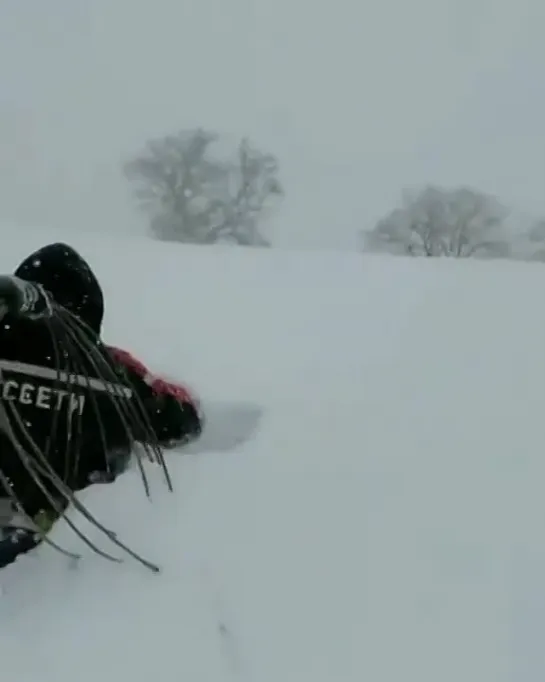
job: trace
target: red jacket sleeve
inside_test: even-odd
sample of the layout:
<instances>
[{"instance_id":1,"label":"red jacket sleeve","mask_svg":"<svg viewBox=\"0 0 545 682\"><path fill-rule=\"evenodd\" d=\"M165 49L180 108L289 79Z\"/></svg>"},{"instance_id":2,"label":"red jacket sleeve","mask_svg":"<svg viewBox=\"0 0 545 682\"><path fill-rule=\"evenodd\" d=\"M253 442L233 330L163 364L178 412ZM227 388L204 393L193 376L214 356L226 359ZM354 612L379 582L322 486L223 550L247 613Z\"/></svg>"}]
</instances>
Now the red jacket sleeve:
<instances>
[{"instance_id":1,"label":"red jacket sleeve","mask_svg":"<svg viewBox=\"0 0 545 682\"><path fill-rule=\"evenodd\" d=\"M164 380L152 374L146 366L125 350L112 347L107 348L116 362L123 367L137 395L136 399L143 405L156 442L165 447L183 444L198 438L202 431L202 417L200 407L196 399L187 388L180 384ZM149 441L149 430L143 425L142 432L138 440Z\"/></svg>"}]
</instances>

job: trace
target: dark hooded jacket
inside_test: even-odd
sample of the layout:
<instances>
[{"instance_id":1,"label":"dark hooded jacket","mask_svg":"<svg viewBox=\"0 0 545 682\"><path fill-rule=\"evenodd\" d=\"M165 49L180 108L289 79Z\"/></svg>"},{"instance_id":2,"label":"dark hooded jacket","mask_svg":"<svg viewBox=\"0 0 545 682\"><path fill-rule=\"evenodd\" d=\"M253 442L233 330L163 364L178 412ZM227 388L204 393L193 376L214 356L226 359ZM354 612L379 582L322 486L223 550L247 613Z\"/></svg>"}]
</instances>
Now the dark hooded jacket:
<instances>
[{"instance_id":1,"label":"dark hooded jacket","mask_svg":"<svg viewBox=\"0 0 545 682\"><path fill-rule=\"evenodd\" d=\"M197 407L190 401L180 401L169 395L158 395L140 376L125 365L116 361L101 339L104 300L101 288L91 268L75 250L64 244L51 244L30 255L17 269L14 277L4 277L0 287L0 298L7 303L0 308L5 313L0 322L0 405L6 409L0 409L0 474L6 479L28 515L33 516L51 506L47 494L57 495L58 487L44 471L45 462L71 491L78 490L97 480L113 480L126 463L136 441L155 447L192 439L200 434L201 423ZM30 469L38 473L39 485L30 473ZM12 300L9 293L13 284L15 293Z\"/></svg>"}]
</instances>

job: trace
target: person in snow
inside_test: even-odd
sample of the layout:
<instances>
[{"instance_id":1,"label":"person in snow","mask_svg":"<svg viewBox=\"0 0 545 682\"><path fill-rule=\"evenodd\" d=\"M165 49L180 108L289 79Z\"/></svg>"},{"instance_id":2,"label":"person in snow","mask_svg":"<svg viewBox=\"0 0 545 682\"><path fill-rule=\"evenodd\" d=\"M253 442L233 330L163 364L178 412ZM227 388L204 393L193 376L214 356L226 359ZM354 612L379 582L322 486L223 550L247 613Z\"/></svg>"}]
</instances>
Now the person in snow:
<instances>
[{"instance_id":1,"label":"person in snow","mask_svg":"<svg viewBox=\"0 0 545 682\"><path fill-rule=\"evenodd\" d=\"M137 555L119 541L114 533L102 527L73 494L95 482L112 482L125 468L133 452L138 451L137 459L147 492L147 482L141 459L143 453L163 467L170 488L170 480L163 455L163 448L185 444L197 438L202 431L202 418L197 401L185 387L156 378L127 351L107 345L100 339L104 310L103 292L89 264L69 245L58 243L43 247L24 260L12 275L0 276L0 568L43 541L53 544L46 536L53 523L62 516L81 539L103 556L119 561L91 543L64 512L70 504L100 528L110 540L150 567L157 568Z\"/></svg>"}]
</instances>

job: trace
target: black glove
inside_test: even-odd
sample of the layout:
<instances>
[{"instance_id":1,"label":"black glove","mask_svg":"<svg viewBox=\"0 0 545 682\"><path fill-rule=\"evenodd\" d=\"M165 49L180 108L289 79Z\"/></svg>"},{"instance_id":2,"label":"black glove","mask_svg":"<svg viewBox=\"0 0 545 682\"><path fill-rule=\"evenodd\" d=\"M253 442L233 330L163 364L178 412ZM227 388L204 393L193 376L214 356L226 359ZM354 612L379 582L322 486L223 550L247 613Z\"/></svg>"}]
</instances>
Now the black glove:
<instances>
[{"instance_id":1,"label":"black glove","mask_svg":"<svg viewBox=\"0 0 545 682\"><path fill-rule=\"evenodd\" d=\"M30 319L38 319L52 316L53 312L52 302L49 296L41 285L23 280L15 276L7 275L0 275L0 319L7 313L16 316L26 317Z\"/></svg>"}]
</instances>

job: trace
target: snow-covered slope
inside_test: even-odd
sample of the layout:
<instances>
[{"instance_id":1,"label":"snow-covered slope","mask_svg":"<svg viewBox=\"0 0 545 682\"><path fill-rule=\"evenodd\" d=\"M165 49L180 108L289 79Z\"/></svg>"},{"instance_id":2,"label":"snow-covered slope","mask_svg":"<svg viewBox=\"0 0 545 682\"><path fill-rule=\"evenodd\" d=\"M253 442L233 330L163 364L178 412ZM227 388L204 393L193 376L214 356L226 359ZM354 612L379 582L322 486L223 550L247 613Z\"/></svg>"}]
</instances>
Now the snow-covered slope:
<instances>
[{"instance_id":1,"label":"snow-covered slope","mask_svg":"<svg viewBox=\"0 0 545 682\"><path fill-rule=\"evenodd\" d=\"M175 682L400 682L544 680L545 664L540 658L544 528L545 272L540 265L375 258L347 255L165 246L148 241L94 240L79 236L73 242L95 266L105 288L108 306L105 334L109 341L131 348L158 371L184 378L197 388L213 417L200 454L168 455L177 493L169 494L158 471L153 477L153 501L146 500L136 472L130 472L114 485L93 487L82 495L93 510L131 546L162 566L162 574L154 575L129 559L117 566L88 553L62 523L54 530L54 540L85 555L76 567L46 546L0 572L0 655L2 679L24 682L80 682L117 680ZM6 270L47 235L28 233L3 239L0 267ZM261 415L251 439L234 443L242 420ZM109 543L91 531L105 550Z\"/></svg>"}]
</instances>

